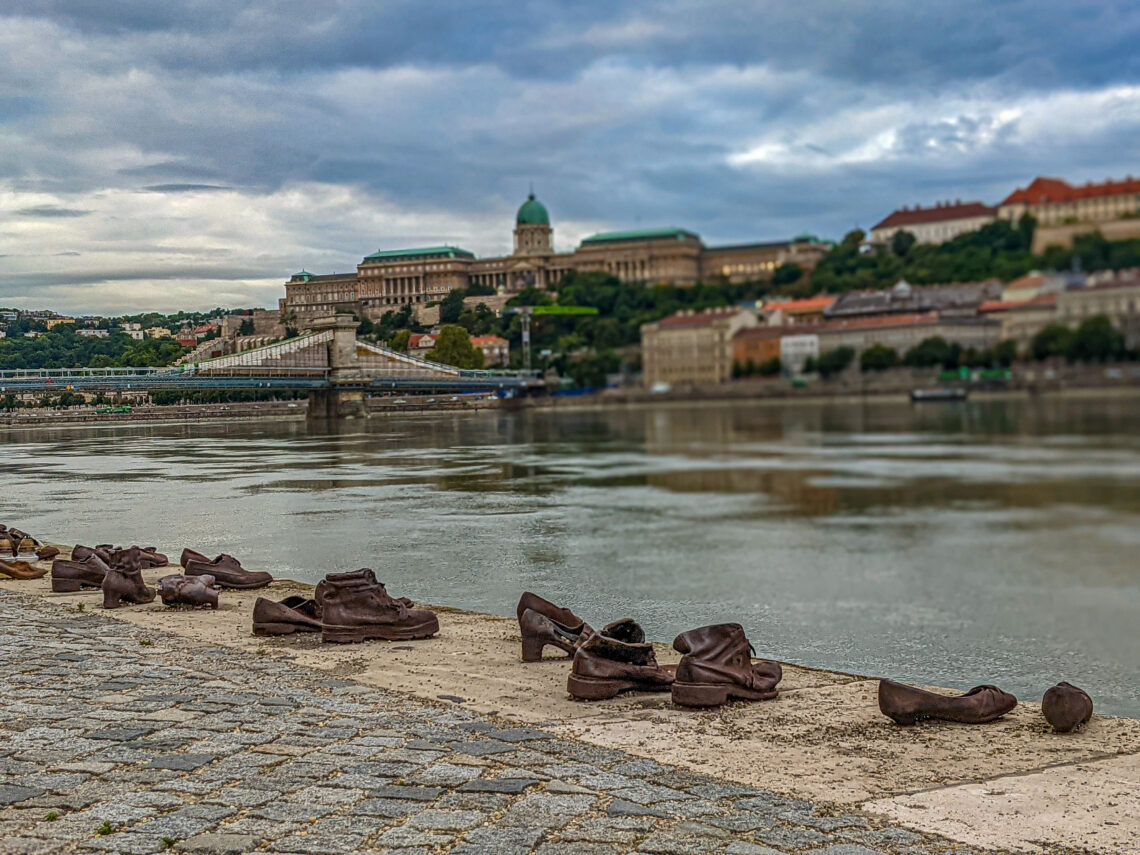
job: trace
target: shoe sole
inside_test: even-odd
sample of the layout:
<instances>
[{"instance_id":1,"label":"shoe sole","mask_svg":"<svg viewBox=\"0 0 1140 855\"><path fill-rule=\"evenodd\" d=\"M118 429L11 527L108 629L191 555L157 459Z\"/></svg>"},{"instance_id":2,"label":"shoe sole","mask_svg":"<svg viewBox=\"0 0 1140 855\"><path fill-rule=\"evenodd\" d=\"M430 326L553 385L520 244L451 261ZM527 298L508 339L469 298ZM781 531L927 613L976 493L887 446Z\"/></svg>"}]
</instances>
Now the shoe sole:
<instances>
[{"instance_id":1,"label":"shoe sole","mask_svg":"<svg viewBox=\"0 0 1140 855\"><path fill-rule=\"evenodd\" d=\"M724 684L699 684L674 682L671 687L673 703L688 707L713 707L723 705L729 698L750 701L761 701L775 699L778 695L777 689L764 692L751 690Z\"/></svg>"},{"instance_id":2,"label":"shoe sole","mask_svg":"<svg viewBox=\"0 0 1140 855\"><path fill-rule=\"evenodd\" d=\"M255 624L253 628L253 634L259 636L275 636L286 635L301 632L317 632L322 631L318 628L289 623L267 622L260 624Z\"/></svg>"},{"instance_id":3,"label":"shoe sole","mask_svg":"<svg viewBox=\"0 0 1140 855\"><path fill-rule=\"evenodd\" d=\"M430 638L440 632L437 620L415 627L397 627L375 626L361 628L328 626L322 627L322 643L359 643L370 640L404 641Z\"/></svg>"},{"instance_id":4,"label":"shoe sole","mask_svg":"<svg viewBox=\"0 0 1140 855\"><path fill-rule=\"evenodd\" d=\"M612 698L623 692L630 691L661 692L670 690L672 684L648 684L630 680L610 680L577 676L572 674L567 679L567 689L570 695L576 700L602 700Z\"/></svg>"}]
</instances>

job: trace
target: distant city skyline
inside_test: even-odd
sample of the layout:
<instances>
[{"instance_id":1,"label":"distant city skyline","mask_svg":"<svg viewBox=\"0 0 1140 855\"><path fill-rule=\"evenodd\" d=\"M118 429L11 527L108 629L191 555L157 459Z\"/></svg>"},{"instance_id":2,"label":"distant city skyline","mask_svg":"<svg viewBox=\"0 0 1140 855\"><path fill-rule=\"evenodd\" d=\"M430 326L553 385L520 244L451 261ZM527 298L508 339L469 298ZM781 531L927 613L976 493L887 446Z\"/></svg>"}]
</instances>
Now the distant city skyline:
<instances>
[{"instance_id":1,"label":"distant city skyline","mask_svg":"<svg viewBox=\"0 0 1140 855\"><path fill-rule=\"evenodd\" d=\"M670 225L694 230L710 243L789 238L804 231L836 239L856 225L866 230L896 208L959 198L995 203L1041 174L1079 183L1140 173L1135 144L1140 130L1140 7L1127 2L881 3L858 7L843 0L780 4L710 0L532 5L484 0L463 5L343 0L329 10L300 2L158 4L137 0L105 5L70 0L13 0L0 16L0 304L90 314L275 305L284 278L299 269L352 270L362 251L451 243L487 256L510 252L509 224L532 184L549 209L559 251L596 231Z\"/></svg>"}]
</instances>

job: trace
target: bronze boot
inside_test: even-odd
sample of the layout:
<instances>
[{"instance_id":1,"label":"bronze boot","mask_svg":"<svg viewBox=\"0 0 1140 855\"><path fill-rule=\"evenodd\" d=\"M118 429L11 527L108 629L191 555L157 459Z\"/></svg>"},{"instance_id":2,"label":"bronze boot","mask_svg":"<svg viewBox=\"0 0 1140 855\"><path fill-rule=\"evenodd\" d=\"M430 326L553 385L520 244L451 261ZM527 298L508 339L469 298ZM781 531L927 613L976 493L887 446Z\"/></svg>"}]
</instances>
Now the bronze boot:
<instances>
[{"instance_id":1,"label":"bronze boot","mask_svg":"<svg viewBox=\"0 0 1140 855\"><path fill-rule=\"evenodd\" d=\"M299 596L290 596L279 602L275 602L261 597L257 598L253 611L253 634L258 635L285 635L297 632L319 632L322 628L319 611L315 600Z\"/></svg>"},{"instance_id":2,"label":"bronze boot","mask_svg":"<svg viewBox=\"0 0 1140 855\"><path fill-rule=\"evenodd\" d=\"M102 582L103 600L103 609L118 608L124 600L129 603L143 604L152 602L156 595L155 590L145 586L140 567L140 550L137 546L121 551L117 556L117 564L108 569Z\"/></svg>"},{"instance_id":3,"label":"bronze boot","mask_svg":"<svg viewBox=\"0 0 1140 855\"><path fill-rule=\"evenodd\" d=\"M778 663L764 661L753 663L751 657L752 648L740 624L731 623L703 627L679 634L673 643L674 649L683 654L672 688L672 700L678 705L698 707L719 706L731 698L753 701L769 700L778 696L777 684L782 677L782 669Z\"/></svg>"},{"instance_id":4,"label":"bronze boot","mask_svg":"<svg viewBox=\"0 0 1140 855\"><path fill-rule=\"evenodd\" d=\"M409 640L427 638L439 632L438 618L428 610L408 609L404 603L390 597L381 582L366 586L338 584L336 577L345 574L334 574L317 586L316 599L322 615L322 641L353 643L368 639Z\"/></svg>"},{"instance_id":5,"label":"bronze boot","mask_svg":"<svg viewBox=\"0 0 1140 855\"><path fill-rule=\"evenodd\" d=\"M168 606L188 605L193 606L208 606L216 610L218 605L219 590L214 587L214 577L207 575L189 576L175 574L159 578L158 583L158 591L164 604Z\"/></svg>"},{"instance_id":6,"label":"bronze boot","mask_svg":"<svg viewBox=\"0 0 1140 855\"><path fill-rule=\"evenodd\" d=\"M238 560L227 554L221 554L212 561L203 562L190 557L185 566L186 575L213 575L218 587L247 590L265 587L273 581L273 577L267 572L253 572L245 570Z\"/></svg>"},{"instance_id":7,"label":"bronze boot","mask_svg":"<svg viewBox=\"0 0 1140 855\"><path fill-rule=\"evenodd\" d=\"M47 572L47 568L39 568L33 567L29 562L0 559L0 575L4 575L17 580L31 580L43 577Z\"/></svg>"},{"instance_id":8,"label":"bronze boot","mask_svg":"<svg viewBox=\"0 0 1140 855\"><path fill-rule=\"evenodd\" d=\"M882 713L901 725L911 725L920 720L934 719L973 724L992 721L1011 711L1017 704L1016 697L991 685L978 686L959 696L947 696L885 679L879 682L878 695L879 706Z\"/></svg>"},{"instance_id":9,"label":"bronze boot","mask_svg":"<svg viewBox=\"0 0 1140 855\"><path fill-rule=\"evenodd\" d=\"M516 610L522 641L522 661L527 662L541 661L543 649L548 645L558 647L572 656L579 645L593 634L593 630L581 619L568 609L560 608L549 601L529 592L525 592L520 599Z\"/></svg>"},{"instance_id":10,"label":"bronze boot","mask_svg":"<svg viewBox=\"0 0 1140 855\"><path fill-rule=\"evenodd\" d=\"M51 565L51 586L53 592L77 592L83 587L100 588L109 566L96 554L91 551L84 560L68 560L56 559Z\"/></svg>"},{"instance_id":11,"label":"bronze boot","mask_svg":"<svg viewBox=\"0 0 1140 855\"><path fill-rule=\"evenodd\" d=\"M379 582L372 568L361 568L360 570L334 574L327 574L324 580L318 584L315 596L318 602L321 596L322 586L327 589L330 585L345 588L366 588L378 585L386 590L384 583ZM404 597L392 598L411 609L414 604L410 598Z\"/></svg>"},{"instance_id":12,"label":"bronze boot","mask_svg":"<svg viewBox=\"0 0 1140 855\"><path fill-rule=\"evenodd\" d=\"M652 644L646 643L644 632L636 622L628 618L610 624L591 636L579 646L573 657L572 670L567 683L568 693L577 700L597 700L611 698L624 691L668 691L674 679L673 674L658 666Z\"/></svg>"},{"instance_id":13,"label":"bronze boot","mask_svg":"<svg viewBox=\"0 0 1140 855\"><path fill-rule=\"evenodd\" d=\"M1093 712L1093 703L1090 696L1083 690L1067 682L1060 682L1045 693L1042 703L1042 711L1046 719L1057 733L1069 733L1089 721Z\"/></svg>"}]
</instances>

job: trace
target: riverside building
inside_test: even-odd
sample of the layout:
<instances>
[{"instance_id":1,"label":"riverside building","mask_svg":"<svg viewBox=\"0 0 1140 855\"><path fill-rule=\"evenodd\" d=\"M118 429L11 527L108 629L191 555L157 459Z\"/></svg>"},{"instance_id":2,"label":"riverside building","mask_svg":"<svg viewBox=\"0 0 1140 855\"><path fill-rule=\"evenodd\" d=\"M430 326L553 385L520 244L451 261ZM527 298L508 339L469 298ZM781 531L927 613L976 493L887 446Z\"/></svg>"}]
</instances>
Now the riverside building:
<instances>
[{"instance_id":1,"label":"riverside building","mask_svg":"<svg viewBox=\"0 0 1140 855\"><path fill-rule=\"evenodd\" d=\"M337 274L315 274L302 270L285 282L285 296L280 302L280 312L294 315L302 327L306 319L326 313L339 304L354 304L362 314L374 318L394 309L438 302L452 290L476 285L511 295L530 287L553 290L566 274L596 272L613 275L622 281L689 286L699 281L736 283L770 278L777 268L788 262L811 270L830 247L808 234L786 241L752 243L707 247L696 233L678 227L600 233L584 239L573 252L561 253L554 251L553 230L547 208L531 193L517 212L512 253L507 256L479 258L465 249L445 245L408 249L384 250L365 256L354 271Z\"/></svg>"}]
</instances>

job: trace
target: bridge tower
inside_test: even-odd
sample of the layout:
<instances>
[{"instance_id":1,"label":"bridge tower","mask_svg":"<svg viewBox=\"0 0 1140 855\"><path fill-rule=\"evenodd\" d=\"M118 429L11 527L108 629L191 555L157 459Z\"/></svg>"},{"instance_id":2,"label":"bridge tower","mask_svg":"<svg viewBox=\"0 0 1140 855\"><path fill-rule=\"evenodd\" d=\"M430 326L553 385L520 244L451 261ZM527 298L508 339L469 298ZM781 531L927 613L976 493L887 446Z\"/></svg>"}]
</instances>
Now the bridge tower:
<instances>
[{"instance_id":1,"label":"bridge tower","mask_svg":"<svg viewBox=\"0 0 1140 855\"><path fill-rule=\"evenodd\" d=\"M357 350L356 336L358 321L352 314L340 313L335 316L313 320L312 327L314 332L332 330L333 336L328 345L329 387L310 391L307 418L310 423L325 424L339 421L366 418L367 412L364 399L367 380L360 366Z\"/></svg>"}]
</instances>

